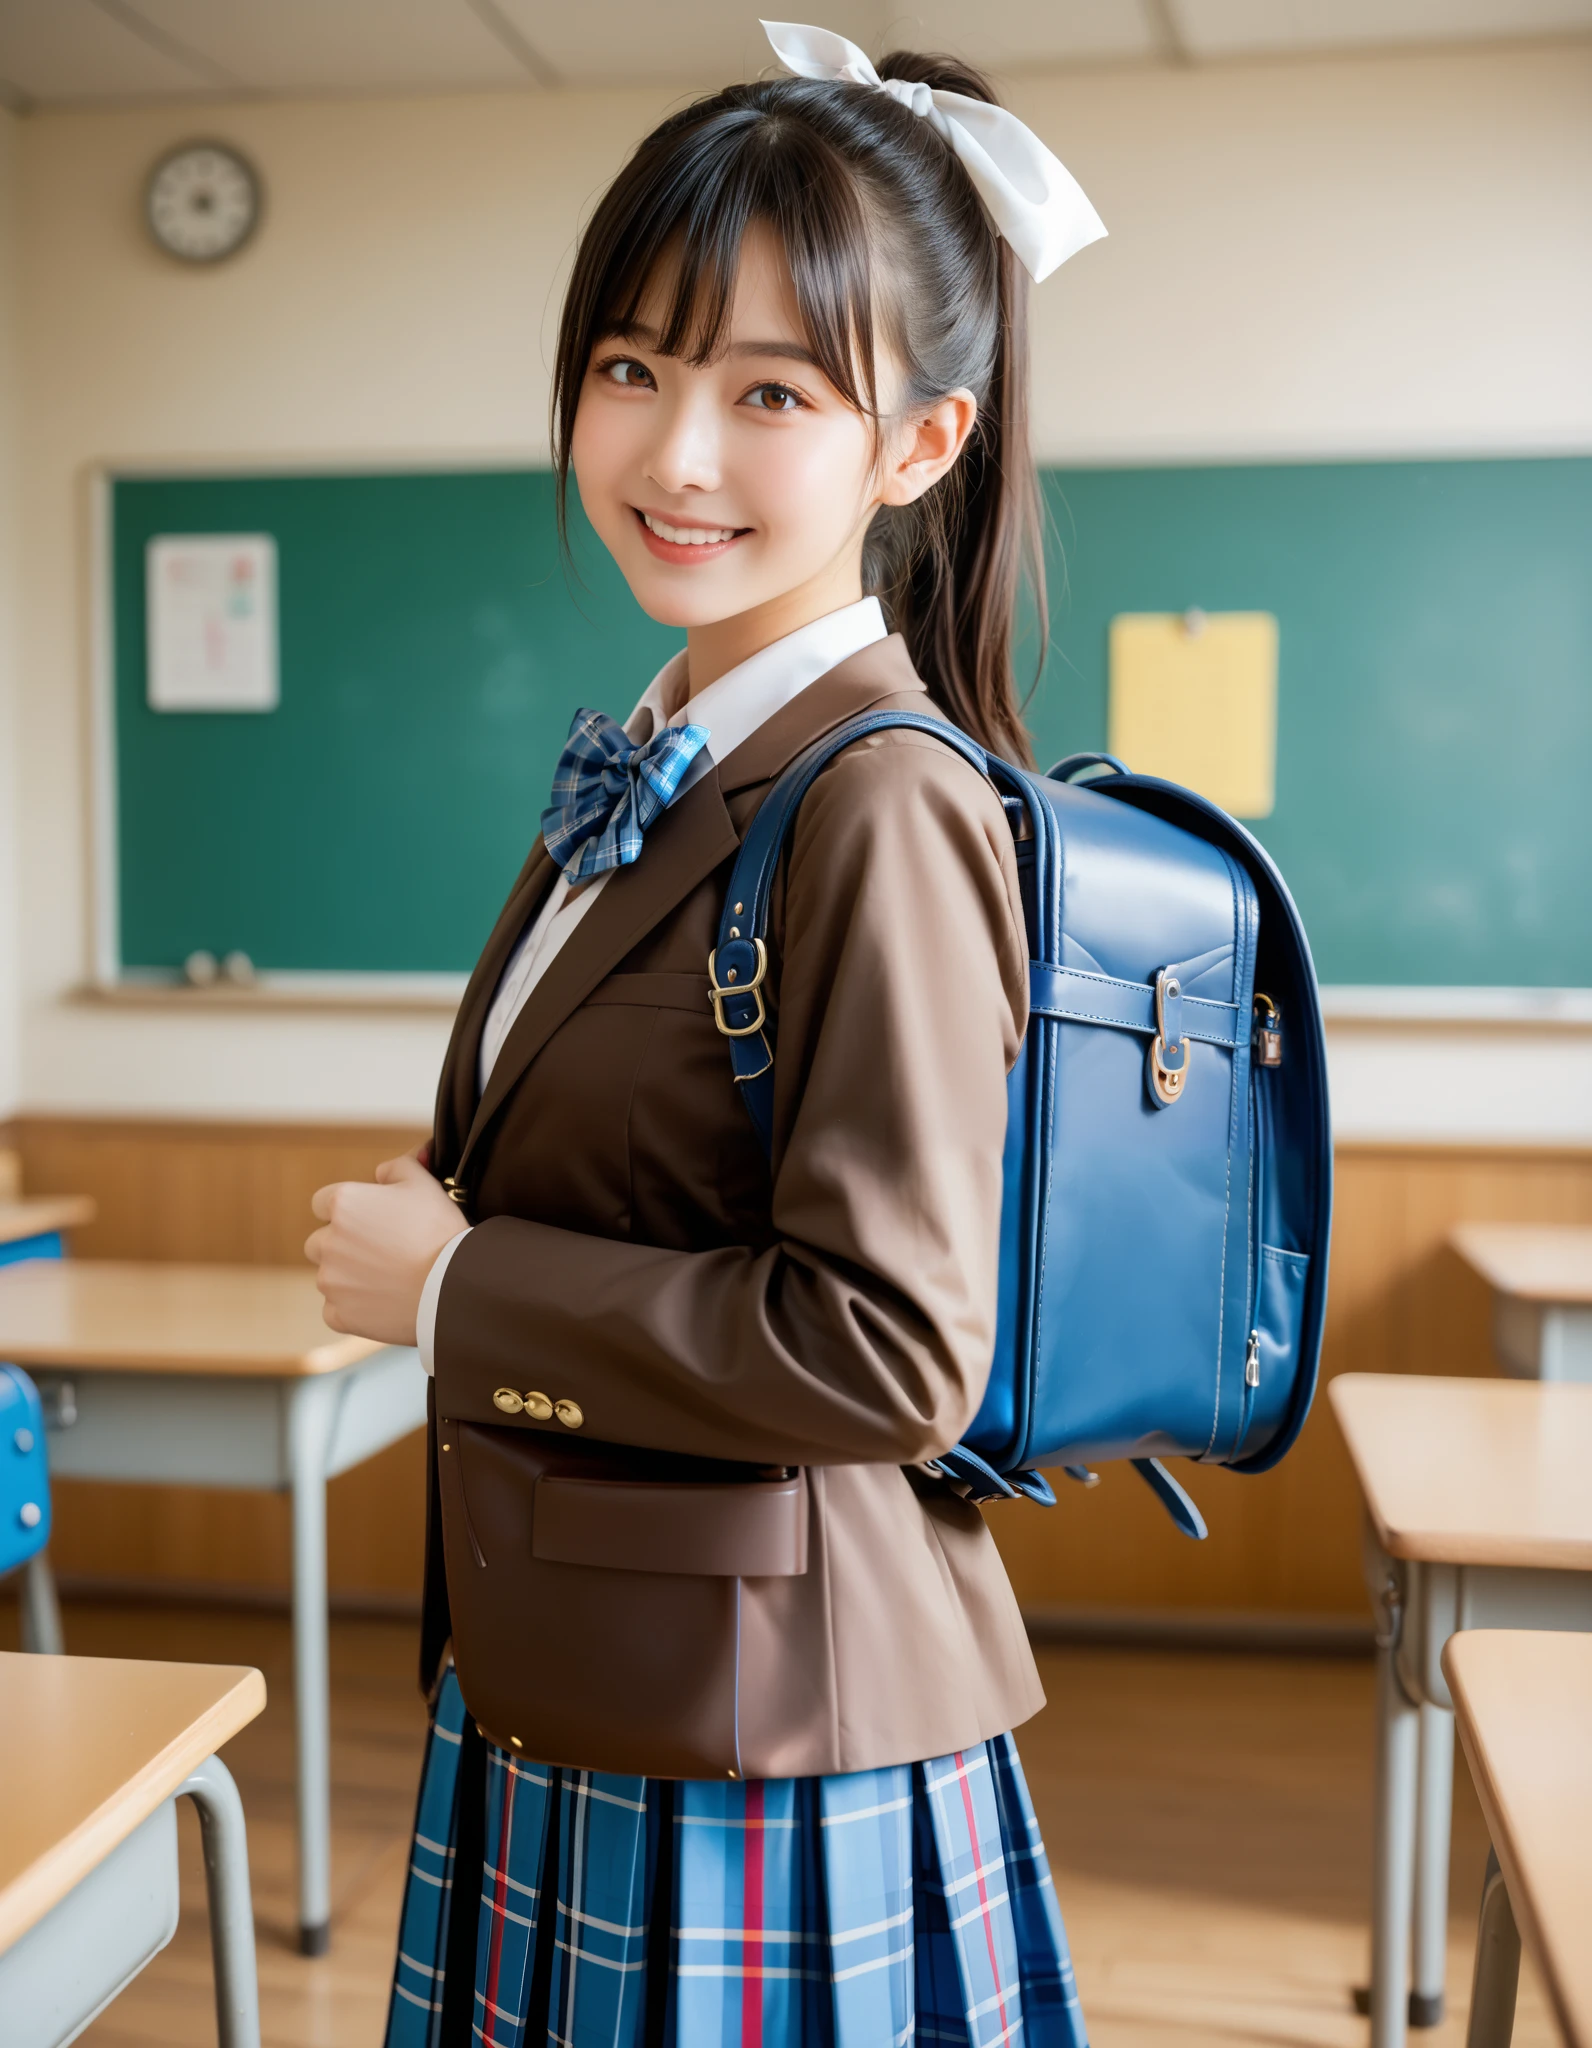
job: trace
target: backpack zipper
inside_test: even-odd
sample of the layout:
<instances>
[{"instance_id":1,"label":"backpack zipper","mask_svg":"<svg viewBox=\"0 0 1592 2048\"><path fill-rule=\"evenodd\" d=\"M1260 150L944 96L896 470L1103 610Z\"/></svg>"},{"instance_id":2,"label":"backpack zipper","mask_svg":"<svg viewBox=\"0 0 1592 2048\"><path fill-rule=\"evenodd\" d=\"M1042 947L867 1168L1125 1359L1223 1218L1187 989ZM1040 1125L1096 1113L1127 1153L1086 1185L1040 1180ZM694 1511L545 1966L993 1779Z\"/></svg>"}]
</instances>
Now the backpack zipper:
<instances>
[{"instance_id":1,"label":"backpack zipper","mask_svg":"<svg viewBox=\"0 0 1592 2048\"><path fill-rule=\"evenodd\" d=\"M1246 1438L1260 1380L1259 1357L1259 1333L1257 1328L1252 1327L1248 1335L1238 1429L1230 1462L1236 1461Z\"/></svg>"},{"instance_id":2,"label":"backpack zipper","mask_svg":"<svg viewBox=\"0 0 1592 2048\"><path fill-rule=\"evenodd\" d=\"M1266 1135L1266 1099L1261 1078L1263 1072L1281 1065L1281 1019L1272 998L1257 992L1252 1000L1256 1018L1250 1071L1251 1127L1253 1153L1251 1243L1253 1286L1251 1324L1248 1334L1237 1433L1228 1462L1236 1462L1248 1435L1260 1383L1260 1310L1262 1282L1265 1139Z\"/></svg>"}]
</instances>

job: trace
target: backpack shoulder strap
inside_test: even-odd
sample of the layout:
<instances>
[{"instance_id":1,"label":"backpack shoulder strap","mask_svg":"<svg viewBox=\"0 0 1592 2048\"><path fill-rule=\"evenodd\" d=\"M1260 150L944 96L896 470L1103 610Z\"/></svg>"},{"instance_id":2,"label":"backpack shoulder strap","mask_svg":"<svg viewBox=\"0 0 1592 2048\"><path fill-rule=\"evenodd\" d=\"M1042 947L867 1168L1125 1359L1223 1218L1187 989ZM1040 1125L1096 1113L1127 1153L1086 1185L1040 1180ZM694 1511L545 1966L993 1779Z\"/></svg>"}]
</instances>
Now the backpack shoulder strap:
<instances>
[{"instance_id":1,"label":"backpack shoulder strap","mask_svg":"<svg viewBox=\"0 0 1592 2048\"><path fill-rule=\"evenodd\" d=\"M709 965L710 996L718 1029L728 1042L734 1079L766 1153L772 1146L774 1025L763 995L768 966L766 938L773 881L803 798L822 769L851 743L879 730L901 728L921 731L951 747L997 787L1016 778L1016 772L988 756L970 737L945 720L911 712L868 712L831 730L799 755L780 777L755 816L734 864ZM1022 1496L1053 1506L1056 1496L1041 1472L1024 1470L1002 1475L964 1443L939 1458L939 1469L976 1501ZM1131 1461L1185 1535L1202 1539L1207 1531L1197 1506L1158 1459L1141 1458ZM1116 983L1115 987L1149 1004L1154 992ZM1082 1467L1067 1467L1074 1478L1093 1479ZM1232 1042L1212 1030L1207 1033L1221 1043Z\"/></svg>"},{"instance_id":2,"label":"backpack shoulder strap","mask_svg":"<svg viewBox=\"0 0 1592 2048\"><path fill-rule=\"evenodd\" d=\"M983 775L989 776L989 758L974 740L943 719L907 710L864 713L823 734L788 766L760 806L735 861L709 966L710 996L718 1029L729 1044L733 1075L748 1113L767 1152L772 1142L774 1027L763 996L768 965L766 939L773 882L803 797L824 767L847 746L875 732L896 727L922 731L956 751Z\"/></svg>"}]
</instances>

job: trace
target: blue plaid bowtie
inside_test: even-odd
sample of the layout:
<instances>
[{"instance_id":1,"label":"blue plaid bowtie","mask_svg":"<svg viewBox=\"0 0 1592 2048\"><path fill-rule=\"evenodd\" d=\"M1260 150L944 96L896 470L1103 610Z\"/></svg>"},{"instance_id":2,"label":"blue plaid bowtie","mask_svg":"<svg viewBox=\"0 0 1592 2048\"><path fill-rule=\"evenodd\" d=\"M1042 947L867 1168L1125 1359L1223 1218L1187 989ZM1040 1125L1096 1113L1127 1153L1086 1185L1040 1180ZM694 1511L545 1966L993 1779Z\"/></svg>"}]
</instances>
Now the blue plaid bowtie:
<instances>
[{"instance_id":1,"label":"blue plaid bowtie","mask_svg":"<svg viewBox=\"0 0 1592 2048\"><path fill-rule=\"evenodd\" d=\"M573 883L636 861L648 825L672 801L690 764L710 738L706 726L664 727L639 747L619 723L601 711L585 708L576 713L553 779L550 805L542 814L541 825L548 852Z\"/></svg>"}]
</instances>

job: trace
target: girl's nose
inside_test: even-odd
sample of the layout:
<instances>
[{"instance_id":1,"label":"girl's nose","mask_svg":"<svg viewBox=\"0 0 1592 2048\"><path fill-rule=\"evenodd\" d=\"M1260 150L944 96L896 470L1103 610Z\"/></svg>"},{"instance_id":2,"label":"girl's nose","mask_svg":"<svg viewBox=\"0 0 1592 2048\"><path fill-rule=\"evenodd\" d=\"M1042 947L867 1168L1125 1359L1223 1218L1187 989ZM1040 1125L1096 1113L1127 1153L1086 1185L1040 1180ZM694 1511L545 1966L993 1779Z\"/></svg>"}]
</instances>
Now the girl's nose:
<instances>
[{"instance_id":1,"label":"girl's nose","mask_svg":"<svg viewBox=\"0 0 1592 2048\"><path fill-rule=\"evenodd\" d=\"M719 439L711 405L704 397L689 393L656 410L657 435L644 459L644 475L668 494L692 490L710 491L718 488L721 480Z\"/></svg>"}]
</instances>

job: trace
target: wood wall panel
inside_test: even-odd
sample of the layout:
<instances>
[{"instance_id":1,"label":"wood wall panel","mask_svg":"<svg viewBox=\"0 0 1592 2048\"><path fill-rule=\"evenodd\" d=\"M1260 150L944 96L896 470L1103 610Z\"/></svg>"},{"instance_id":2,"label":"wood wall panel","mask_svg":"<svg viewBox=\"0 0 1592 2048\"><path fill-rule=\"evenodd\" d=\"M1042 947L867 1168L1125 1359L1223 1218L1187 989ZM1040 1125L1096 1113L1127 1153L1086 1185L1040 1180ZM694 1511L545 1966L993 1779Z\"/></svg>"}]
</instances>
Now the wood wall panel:
<instances>
[{"instance_id":1,"label":"wood wall panel","mask_svg":"<svg viewBox=\"0 0 1592 2048\"><path fill-rule=\"evenodd\" d=\"M99 1211L96 1223L75 1235L74 1247L82 1256L227 1263L296 1263L314 1222L308 1206L315 1189L336 1179L368 1179L380 1161L415 1146L426 1133L407 1126L374 1127L22 1117L12 1130L27 1193L82 1192L95 1196Z\"/></svg>"},{"instance_id":2,"label":"wood wall panel","mask_svg":"<svg viewBox=\"0 0 1592 2048\"><path fill-rule=\"evenodd\" d=\"M1180 1467L1211 1525L1211 1540L1198 1546L1179 1536L1129 1469L1109 1467L1091 1492L1059 1479L1060 1505L1047 1513L1019 1503L990 1514L1020 1598L1027 1604L1360 1614L1358 1496L1327 1404L1319 1401L1298 1446L1275 1472L1255 1478ZM1592 1152L1350 1145L1340 1150L1324 1378L1340 1370L1482 1373L1492 1370L1488 1293L1444 1244L1458 1220L1592 1221ZM13 1130L29 1192L89 1192L100 1202L100 1220L77 1241L83 1255L289 1263L300 1255L312 1191L327 1180L368 1176L377 1161L416 1142L414 1130L22 1118ZM60 1486L55 1554L65 1572L282 1587L288 1573L286 1500L255 1494L77 1484ZM330 1514L333 1587L345 1593L401 1598L419 1587L423 1449L416 1436L332 1484Z\"/></svg>"}]
</instances>

